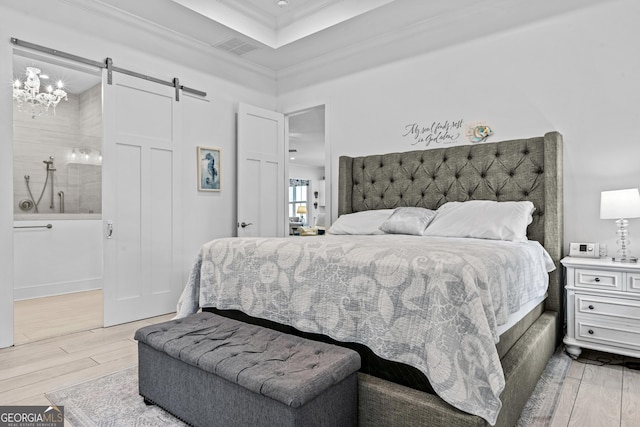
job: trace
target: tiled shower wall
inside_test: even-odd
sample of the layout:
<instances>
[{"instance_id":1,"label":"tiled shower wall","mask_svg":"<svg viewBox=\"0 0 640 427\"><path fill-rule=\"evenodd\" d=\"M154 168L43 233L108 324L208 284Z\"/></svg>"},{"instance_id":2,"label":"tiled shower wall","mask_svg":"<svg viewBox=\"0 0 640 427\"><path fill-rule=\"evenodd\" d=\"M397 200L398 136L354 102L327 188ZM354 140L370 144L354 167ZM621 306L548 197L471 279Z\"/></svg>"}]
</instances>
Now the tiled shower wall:
<instances>
[{"instance_id":1,"label":"tiled shower wall","mask_svg":"<svg viewBox=\"0 0 640 427\"><path fill-rule=\"evenodd\" d=\"M83 154L76 151L76 160L71 157L72 149L81 147L91 149L90 162L97 163L97 155L102 149L101 138L102 132L101 87L99 84L80 94L69 94L68 101L61 101L56 110L56 114L43 115L32 118L30 114L18 111L14 103L14 214L34 213L34 209L25 212L19 208L20 201L30 199L25 180L25 175L29 175L31 191L36 203L42 194L42 199L38 205L39 213L60 213L60 191L64 192L64 213L101 213L101 166L97 164L90 164L82 158ZM56 170L53 174L54 193L52 209L50 181L47 185L46 191L42 193L46 177L46 165L42 161L47 160L53 155Z\"/></svg>"}]
</instances>

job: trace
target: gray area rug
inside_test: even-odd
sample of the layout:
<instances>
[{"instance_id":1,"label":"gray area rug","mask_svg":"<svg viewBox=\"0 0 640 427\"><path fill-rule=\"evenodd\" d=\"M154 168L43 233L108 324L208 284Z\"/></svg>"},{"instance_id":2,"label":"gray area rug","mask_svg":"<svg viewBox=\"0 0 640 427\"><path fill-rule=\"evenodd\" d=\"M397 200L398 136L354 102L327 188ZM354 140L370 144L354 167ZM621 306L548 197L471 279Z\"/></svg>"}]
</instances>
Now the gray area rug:
<instances>
[{"instance_id":1,"label":"gray area rug","mask_svg":"<svg viewBox=\"0 0 640 427\"><path fill-rule=\"evenodd\" d=\"M135 427L133 426L159 427L188 426L179 420L163 410L155 406L147 406L138 392L138 370L137 365L103 377L45 394L52 403L57 401L57 405L64 405L65 420L70 421L74 427Z\"/></svg>"},{"instance_id":2,"label":"gray area rug","mask_svg":"<svg viewBox=\"0 0 640 427\"><path fill-rule=\"evenodd\" d=\"M525 407L524 407L516 427L545 427L550 426L561 394L563 384L571 363L571 359L564 351L562 346L554 354L549 361Z\"/></svg>"},{"instance_id":3,"label":"gray area rug","mask_svg":"<svg viewBox=\"0 0 640 427\"><path fill-rule=\"evenodd\" d=\"M65 417L76 427L108 427L161 426L166 427L187 425L155 406L146 406L138 393L137 365L116 373L46 394L47 398L55 405L64 405ZM541 427L550 425L555 411L563 383L570 365L570 358L561 351L557 351L550 360L525 408L517 425L519 427Z\"/></svg>"}]
</instances>

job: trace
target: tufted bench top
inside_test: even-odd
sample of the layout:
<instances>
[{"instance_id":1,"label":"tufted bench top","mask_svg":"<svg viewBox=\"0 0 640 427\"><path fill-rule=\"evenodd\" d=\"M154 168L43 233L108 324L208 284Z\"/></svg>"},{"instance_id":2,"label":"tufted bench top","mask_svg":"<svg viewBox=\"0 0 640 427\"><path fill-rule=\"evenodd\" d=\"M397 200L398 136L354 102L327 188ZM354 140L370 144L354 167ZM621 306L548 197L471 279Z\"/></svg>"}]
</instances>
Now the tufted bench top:
<instances>
[{"instance_id":1,"label":"tufted bench top","mask_svg":"<svg viewBox=\"0 0 640 427\"><path fill-rule=\"evenodd\" d=\"M144 327L136 331L134 339L179 360L214 374L253 392L269 397L292 407L300 407L330 387L340 382L360 368L360 356L351 350L286 334L262 327L248 324L207 312L202 312L180 319Z\"/></svg>"}]
</instances>

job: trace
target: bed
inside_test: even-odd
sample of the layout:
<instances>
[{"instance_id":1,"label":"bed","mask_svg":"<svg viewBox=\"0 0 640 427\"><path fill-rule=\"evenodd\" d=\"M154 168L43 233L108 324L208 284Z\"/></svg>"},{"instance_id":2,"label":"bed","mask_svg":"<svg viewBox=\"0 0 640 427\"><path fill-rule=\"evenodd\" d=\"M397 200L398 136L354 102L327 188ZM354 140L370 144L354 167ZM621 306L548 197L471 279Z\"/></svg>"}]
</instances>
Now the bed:
<instances>
[{"instance_id":1,"label":"bed","mask_svg":"<svg viewBox=\"0 0 640 427\"><path fill-rule=\"evenodd\" d=\"M562 315L562 297L559 267L549 274L545 297L514 324L496 336L496 323L503 323L509 313L474 317L488 312L485 304L497 291L467 283L468 270L476 270L473 276L488 276L482 283L495 281L491 274L501 274L516 283L514 272L497 273L508 251L475 238L476 243L461 242L464 249L471 252L458 267L460 284L449 289L465 291L460 303L438 304L453 321L441 331L429 327L429 313L438 312L433 307L424 314L388 319L386 313L414 306L416 290L436 280L427 279L417 287L420 274L435 274L433 268L423 268L433 249L423 249L423 236L374 236L297 237L277 239L220 239L203 246L177 309L180 317L202 308L216 313L310 337L355 347L368 363L359 376L359 425L440 425L444 426L487 425L513 426L559 340ZM552 131L542 137L393 154L340 158L339 179L339 216L406 207L418 207L434 211L449 202L488 201L530 203L535 207L531 224L526 228L529 241L519 246L542 247L557 266L562 249L562 136ZM394 245L403 248L419 271L399 280L406 286L396 293L396 271L374 263L397 255L389 252ZM442 343L442 348L452 345L451 335L459 326L461 318L483 339L464 337L465 349L456 349L457 359L450 361L432 343ZM436 338L425 344L412 333L398 352L393 336L408 330L426 330ZM345 287L345 298L333 301L329 296L302 298L304 289L312 295L341 282ZM376 307L359 307L371 291L370 282L382 283L383 292L376 290L376 305L386 307L382 315L372 315ZM437 353L441 363L456 365L450 378L436 378L442 370L430 371ZM461 403L446 393L466 385L473 380L472 388L463 388L466 400ZM477 267L475 252L491 253L494 260ZM292 312L314 312L317 318L296 318ZM344 259L354 255L348 266L326 259ZM431 244L442 250L443 238L435 238ZM356 330L366 338L350 336L343 331ZM431 348L430 358L422 353L425 346ZM463 378L460 383L448 381L455 376ZM465 358L465 367L459 369L458 361ZM502 293L512 293L511 283ZM446 270L447 278L458 273ZM347 316L353 308L358 315ZM304 250L304 258L294 255ZM350 280L340 279L346 273Z\"/></svg>"}]
</instances>

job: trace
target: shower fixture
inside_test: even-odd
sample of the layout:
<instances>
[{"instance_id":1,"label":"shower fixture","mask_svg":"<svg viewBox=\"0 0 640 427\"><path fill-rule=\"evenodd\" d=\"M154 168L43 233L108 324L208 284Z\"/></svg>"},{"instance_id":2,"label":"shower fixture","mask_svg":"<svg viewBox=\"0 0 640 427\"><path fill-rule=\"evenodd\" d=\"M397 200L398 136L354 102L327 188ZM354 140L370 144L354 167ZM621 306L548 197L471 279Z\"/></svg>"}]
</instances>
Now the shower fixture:
<instances>
[{"instance_id":1,"label":"shower fixture","mask_svg":"<svg viewBox=\"0 0 640 427\"><path fill-rule=\"evenodd\" d=\"M46 165L47 171L55 171L56 169L53 164L54 162L54 157L52 156L50 156L49 160L43 160L43 163L47 164Z\"/></svg>"},{"instance_id":2,"label":"shower fixture","mask_svg":"<svg viewBox=\"0 0 640 427\"><path fill-rule=\"evenodd\" d=\"M35 213L39 213L38 206L43 196L47 186L49 182L49 177L51 174L51 181L50 185L51 197L50 209L55 209L54 188L54 178L53 174L56 169L54 165L54 157L50 156L48 160L42 160L46 165L46 176L44 185L41 193L37 201L34 199L30 186L30 175L24 175L28 193L30 197ZM21 209L25 210L25 207L29 205L26 201L21 201L20 204Z\"/></svg>"},{"instance_id":3,"label":"shower fixture","mask_svg":"<svg viewBox=\"0 0 640 427\"><path fill-rule=\"evenodd\" d=\"M32 200L28 199L24 199L19 202L19 208L24 211L28 211L32 209L34 206L34 204Z\"/></svg>"},{"instance_id":4,"label":"shower fixture","mask_svg":"<svg viewBox=\"0 0 640 427\"><path fill-rule=\"evenodd\" d=\"M59 211L60 213L64 213L64 191L60 191L59 190L58 195L60 199L59 207Z\"/></svg>"},{"instance_id":5,"label":"shower fixture","mask_svg":"<svg viewBox=\"0 0 640 427\"><path fill-rule=\"evenodd\" d=\"M54 209L55 207L54 200L55 202L54 195L54 190L53 171L57 171L53 164L54 158L53 156L50 156L49 160L45 160L42 162L46 164L47 177L47 179L50 171L51 173L51 179L50 190L51 194L50 199L50 209ZM46 186L46 181L45 183L45 187L43 189L43 193Z\"/></svg>"},{"instance_id":6,"label":"shower fixture","mask_svg":"<svg viewBox=\"0 0 640 427\"><path fill-rule=\"evenodd\" d=\"M20 204L21 209L26 210L30 209L32 207L34 208L34 212L38 214L38 207L32 194L30 187L30 176L25 174L24 178L26 183L27 190L31 200L29 202L31 203L25 203L28 201L22 201Z\"/></svg>"}]
</instances>

